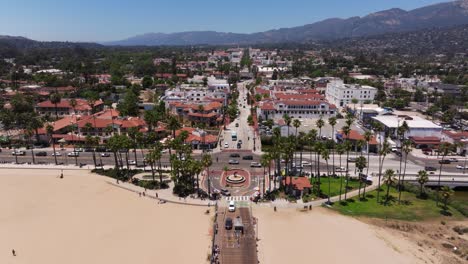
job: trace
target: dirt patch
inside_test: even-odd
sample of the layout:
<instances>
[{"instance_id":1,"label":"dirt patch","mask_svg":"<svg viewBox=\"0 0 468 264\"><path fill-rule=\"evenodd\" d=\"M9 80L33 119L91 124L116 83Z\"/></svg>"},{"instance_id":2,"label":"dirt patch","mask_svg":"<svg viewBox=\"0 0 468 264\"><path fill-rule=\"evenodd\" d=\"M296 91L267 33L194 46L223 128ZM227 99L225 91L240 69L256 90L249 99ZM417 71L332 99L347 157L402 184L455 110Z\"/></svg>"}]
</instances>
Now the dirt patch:
<instances>
[{"instance_id":1,"label":"dirt patch","mask_svg":"<svg viewBox=\"0 0 468 264\"><path fill-rule=\"evenodd\" d=\"M360 218L359 220L375 226L378 234L381 232L389 232L406 240L417 247L405 249L406 253L412 254L425 263L432 263L455 264L467 263L468 259L468 221L461 221L446 222L442 221L418 222L409 222L394 220L387 220L378 219ZM381 238L388 243L383 234Z\"/></svg>"}]
</instances>

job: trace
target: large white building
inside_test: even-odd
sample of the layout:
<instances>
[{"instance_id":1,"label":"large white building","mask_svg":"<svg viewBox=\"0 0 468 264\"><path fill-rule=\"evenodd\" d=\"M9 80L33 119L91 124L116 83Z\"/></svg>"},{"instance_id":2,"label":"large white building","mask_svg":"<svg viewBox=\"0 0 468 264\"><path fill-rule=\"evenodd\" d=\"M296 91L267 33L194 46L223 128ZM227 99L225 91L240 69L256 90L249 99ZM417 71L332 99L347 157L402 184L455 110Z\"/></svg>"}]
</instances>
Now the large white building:
<instances>
[{"instance_id":1,"label":"large white building","mask_svg":"<svg viewBox=\"0 0 468 264\"><path fill-rule=\"evenodd\" d=\"M386 115L381 115L372 117L373 120L380 123L384 126L384 130L387 135L391 137L397 137L397 131L399 126L403 125L403 122L406 122L409 128L409 129L405 134L405 138L414 137L434 137L441 138L442 127L430 121L420 117L416 116L408 116Z\"/></svg>"},{"instance_id":2,"label":"large white building","mask_svg":"<svg viewBox=\"0 0 468 264\"><path fill-rule=\"evenodd\" d=\"M282 100L280 101L262 101L257 109L257 115L263 119L278 119L282 118L284 114L288 115L292 118L317 118L322 117L327 118L331 116L335 116L337 112L335 106L325 101L299 100Z\"/></svg>"},{"instance_id":3,"label":"large white building","mask_svg":"<svg viewBox=\"0 0 468 264\"><path fill-rule=\"evenodd\" d=\"M353 99L357 99L357 104L372 103L374 99L377 92L376 88L369 86L363 86L355 84L346 84L341 80L333 80L327 84L326 93L326 99L331 103L336 105L340 107L344 107L348 104L351 104Z\"/></svg>"}]
</instances>

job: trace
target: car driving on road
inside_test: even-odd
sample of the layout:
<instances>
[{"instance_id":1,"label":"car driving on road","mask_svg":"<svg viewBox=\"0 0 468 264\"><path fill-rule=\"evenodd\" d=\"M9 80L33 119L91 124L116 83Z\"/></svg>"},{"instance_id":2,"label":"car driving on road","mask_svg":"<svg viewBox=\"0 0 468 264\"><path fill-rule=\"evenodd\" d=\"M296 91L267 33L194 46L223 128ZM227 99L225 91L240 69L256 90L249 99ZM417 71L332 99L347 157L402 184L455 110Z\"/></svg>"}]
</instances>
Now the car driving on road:
<instances>
[{"instance_id":1,"label":"car driving on road","mask_svg":"<svg viewBox=\"0 0 468 264\"><path fill-rule=\"evenodd\" d=\"M261 167L261 164L258 162L251 162L250 167Z\"/></svg>"},{"instance_id":2,"label":"car driving on road","mask_svg":"<svg viewBox=\"0 0 468 264\"><path fill-rule=\"evenodd\" d=\"M15 156L25 156L26 154L26 152L21 150L16 150L12 152L12 155Z\"/></svg>"},{"instance_id":3,"label":"car driving on road","mask_svg":"<svg viewBox=\"0 0 468 264\"><path fill-rule=\"evenodd\" d=\"M239 161L234 159L231 159L231 161L230 159L228 163L230 164L234 164L235 165L239 164Z\"/></svg>"},{"instance_id":4,"label":"car driving on road","mask_svg":"<svg viewBox=\"0 0 468 264\"><path fill-rule=\"evenodd\" d=\"M235 210L235 202L234 201L230 201L229 203L229 207L228 208L229 212L234 212Z\"/></svg>"},{"instance_id":5,"label":"car driving on road","mask_svg":"<svg viewBox=\"0 0 468 264\"><path fill-rule=\"evenodd\" d=\"M66 155L69 157L79 157L79 152L71 152Z\"/></svg>"},{"instance_id":6,"label":"car driving on road","mask_svg":"<svg viewBox=\"0 0 468 264\"><path fill-rule=\"evenodd\" d=\"M101 153L101 157L110 157L110 154L108 153Z\"/></svg>"}]
</instances>

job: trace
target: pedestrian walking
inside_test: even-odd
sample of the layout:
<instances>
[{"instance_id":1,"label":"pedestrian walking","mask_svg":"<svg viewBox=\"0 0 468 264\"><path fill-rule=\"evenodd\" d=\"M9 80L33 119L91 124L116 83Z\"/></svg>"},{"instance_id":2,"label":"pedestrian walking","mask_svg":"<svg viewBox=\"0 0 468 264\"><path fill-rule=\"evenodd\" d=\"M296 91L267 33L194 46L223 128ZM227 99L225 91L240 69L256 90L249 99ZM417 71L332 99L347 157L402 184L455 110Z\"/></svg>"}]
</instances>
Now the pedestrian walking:
<instances>
[{"instance_id":1,"label":"pedestrian walking","mask_svg":"<svg viewBox=\"0 0 468 264\"><path fill-rule=\"evenodd\" d=\"M139 192L139 196L140 198L142 194L140 193L142 192Z\"/></svg>"},{"instance_id":2,"label":"pedestrian walking","mask_svg":"<svg viewBox=\"0 0 468 264\"><path fill-rule=\"evenodd\" d=\"M157 199L158 197L158 193L156 191L155 195Z\"/></svg>"},{"instance_id":3,"label":"pedestrian walking","mask_svg":"<svg viewBox=\"0 0 468 264\"><path fill-rule=\"evenodd\" d=\"M16 252L13 248L12 250L12 255L15 256L16 256Z\"/></svg>"}]
</instances>

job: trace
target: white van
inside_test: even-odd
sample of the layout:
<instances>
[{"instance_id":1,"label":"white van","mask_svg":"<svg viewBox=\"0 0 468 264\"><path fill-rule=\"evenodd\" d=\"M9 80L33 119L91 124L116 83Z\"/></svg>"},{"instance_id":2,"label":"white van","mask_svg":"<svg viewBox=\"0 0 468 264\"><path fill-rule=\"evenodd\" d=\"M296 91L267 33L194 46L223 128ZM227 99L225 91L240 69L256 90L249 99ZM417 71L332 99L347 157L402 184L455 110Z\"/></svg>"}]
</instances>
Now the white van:
<instances>
[{"instance_id":1,"label":"white van","mask_svg":"<svg viewBox=\"0 0 468 264\"><path fill-rule=\"evenodd\" d=\"M235 210L235 202L234 201L230 201L229 204L228 211L230 212L234 212Z\"/></svg>"}]
</instances>

